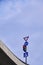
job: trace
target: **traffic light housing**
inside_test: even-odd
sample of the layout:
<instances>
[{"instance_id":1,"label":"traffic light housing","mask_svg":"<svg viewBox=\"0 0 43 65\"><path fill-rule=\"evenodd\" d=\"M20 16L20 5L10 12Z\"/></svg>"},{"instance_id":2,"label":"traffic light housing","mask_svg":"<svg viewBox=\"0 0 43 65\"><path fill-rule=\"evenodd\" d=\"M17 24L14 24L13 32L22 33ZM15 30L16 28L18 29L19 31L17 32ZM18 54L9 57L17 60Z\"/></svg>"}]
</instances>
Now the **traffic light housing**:
<instances>
[{"instance_id":1,"label":"traffic light housing","mask_svg":"<svg viewBox=\"0 0 43 65\"><path fill-rule=\"evenodd\" d=\"M26 45L23 45L23 50L25 53L27 49Z\"/></svg>"}]
</instances>

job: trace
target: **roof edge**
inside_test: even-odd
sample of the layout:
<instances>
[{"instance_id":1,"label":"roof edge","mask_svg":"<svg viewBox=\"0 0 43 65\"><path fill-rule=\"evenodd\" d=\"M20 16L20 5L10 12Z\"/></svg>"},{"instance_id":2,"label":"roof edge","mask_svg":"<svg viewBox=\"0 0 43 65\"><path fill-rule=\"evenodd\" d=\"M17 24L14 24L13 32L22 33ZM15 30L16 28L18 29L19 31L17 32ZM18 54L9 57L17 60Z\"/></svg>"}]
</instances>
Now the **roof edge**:
<instances>
[{"instance_id":1,"label":"roof edge","mask_svg":"<svg viewBox=\"0 0 43 65\"><path fill-rule=\"evenodd\" d=\"M26 63L21 60L15 55L14 55L10 49L0 40L0 47L6 54L6 56L7 54L9 58L18 65L20 64L21 65L25 65ZM28 65L28 64L27 63L27 65Z\"/></svg>"}]
</instances>

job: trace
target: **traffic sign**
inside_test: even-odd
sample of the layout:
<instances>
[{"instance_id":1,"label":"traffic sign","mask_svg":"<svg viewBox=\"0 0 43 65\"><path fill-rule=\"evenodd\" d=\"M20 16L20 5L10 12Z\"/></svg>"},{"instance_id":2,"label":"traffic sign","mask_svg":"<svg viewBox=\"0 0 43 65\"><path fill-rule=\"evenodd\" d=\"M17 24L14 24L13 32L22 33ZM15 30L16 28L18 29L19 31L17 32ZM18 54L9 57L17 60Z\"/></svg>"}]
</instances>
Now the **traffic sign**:
<instances>
[{"instance_id":1,"label":"traffic sign","mask_svg":"<svg viewBox=\"0 0 43 65\"><path fill-rule=\"evenodd\" d=\"M27 46L29 43L27 41L23 44Z\"/></svg>"},{"instance_id":2,"label":"traffic sign","mask_svg":"<svg viewBox=\"0 0 43 65\"><path fill-rule=\"evenodd\" d=\"M25 37L23 38L26 42L28 40L29 36Z\"/></svg>"},{"instance_id":3,"label":"traffic sign","mask_svg":"<svg viewBox=\"0 0 43 65\"><path fill-rule=\"evenodd\" d=\"M25 52L24 55L24 57L28 57L28 52Z\"/></svg>"}]
</instances>

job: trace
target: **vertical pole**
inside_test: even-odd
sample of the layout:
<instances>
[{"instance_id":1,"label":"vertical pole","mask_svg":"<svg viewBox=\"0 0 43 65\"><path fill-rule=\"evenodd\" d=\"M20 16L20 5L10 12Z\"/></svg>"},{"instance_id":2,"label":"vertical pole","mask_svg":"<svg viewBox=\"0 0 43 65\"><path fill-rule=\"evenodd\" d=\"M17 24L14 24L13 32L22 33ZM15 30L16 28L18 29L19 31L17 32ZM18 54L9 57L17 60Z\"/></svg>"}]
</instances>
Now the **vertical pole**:
<instances>
[{"instance_id":1,"label":"vertical pole","mask_svg":"<svg viewBox=\"0 0 43 65\"><path fill-rule=\"evenodd\" d=\"M25 61L26 65L27 65L27 57L25 57Z\"/></svg>"},{"instance_id":2,"label":"vertical pole","mask_svg":"<svg viewBox=\"0 0 43 65\"><path fill-rule=\"evenodd\" d=\"M27 56L25 56L25 61L26 65L27 65ZM26 51L25 54L27 51L27 45L26 47Z\"/></svg>"}]
</instances>

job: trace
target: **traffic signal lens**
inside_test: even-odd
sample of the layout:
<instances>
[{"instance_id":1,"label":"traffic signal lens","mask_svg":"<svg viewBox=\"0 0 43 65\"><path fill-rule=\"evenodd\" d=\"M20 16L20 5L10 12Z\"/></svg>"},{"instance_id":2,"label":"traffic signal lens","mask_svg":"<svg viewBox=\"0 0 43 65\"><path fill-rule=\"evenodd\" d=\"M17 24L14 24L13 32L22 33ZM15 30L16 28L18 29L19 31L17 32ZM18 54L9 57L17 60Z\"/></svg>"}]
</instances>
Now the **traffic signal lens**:
<instances>
[{"instance_id":1,"label":"traffic signal lens","mask_svg":"<svg viewBox=\"0 0 43 65\"><path fill-rule=\"evenodd\" d=\"M25 44L24 46L23 44L23 51L26 52L26 48L27 49Z\"/></svg>"}]
</instances>

